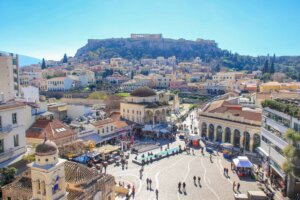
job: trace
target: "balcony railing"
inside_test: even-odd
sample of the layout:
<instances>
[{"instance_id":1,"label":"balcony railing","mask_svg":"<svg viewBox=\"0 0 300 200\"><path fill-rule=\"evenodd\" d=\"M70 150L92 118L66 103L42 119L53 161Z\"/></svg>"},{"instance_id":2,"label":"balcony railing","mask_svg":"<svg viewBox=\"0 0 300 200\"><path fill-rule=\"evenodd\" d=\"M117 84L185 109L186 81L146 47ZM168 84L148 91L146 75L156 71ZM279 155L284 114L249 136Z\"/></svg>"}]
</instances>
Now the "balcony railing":
<instances>
[{"instance_id":1,"label":"balcony railing","mask_svg":"<svg viewBox=\"0 0 300 200\"><path fill-rule=\"evenodd\" d=\"M0 127L0 133L7 133L11 132L13 128L12 125L6 125L8 126L4 126Z\"/></svg>"}]
</instances>

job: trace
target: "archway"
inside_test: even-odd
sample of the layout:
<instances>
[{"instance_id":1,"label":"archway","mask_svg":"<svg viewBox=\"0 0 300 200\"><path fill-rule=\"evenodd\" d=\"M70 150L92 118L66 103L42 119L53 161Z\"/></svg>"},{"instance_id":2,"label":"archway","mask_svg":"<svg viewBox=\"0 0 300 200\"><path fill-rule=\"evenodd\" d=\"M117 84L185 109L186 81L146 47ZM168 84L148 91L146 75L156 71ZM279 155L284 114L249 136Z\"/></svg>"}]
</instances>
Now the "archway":
<instances>
[{"instance_id":1,"label":"archway","mask_svg":"<svg viewBox=\"0 0 300 200\"><path fill-rule=\"evenodd\" d=\"M248 132L244 132L243 145L244 150L249 151L250 149L250 133Z\"/></svg>"},{"instance_id":2,"label":"archway","mask_svg":"<svg viewBox=\"0 0 300 200\"><path fill-rule=\"evenodd\" d=\"M217 126L217 136L216 141L218 142L222 142L222 137L223 131L221 126Z\"/></svg>"},{"instance_id":3,"label":"archway","mask_svg":"<svg viewBox=\"0 0 300 200\"><path fill-rule=\"evenodd\" d=\"M204 122L203 121L201 128L202 132L201 136L206 138L207 136L207 124Z\"/></svg>"},{"instance_id":4,"label":"archway","mask_svg":"<svg viewBox=\"0 0 300 200\"><path fill-rule=\"evenodd\" d=\"M231 143L231 129L228 127L226 127L225 132L225 142L227 143Z\"/></svg>"},{"instance_id":5,"label":"archway","mask_svg":"<svg viewBox=\"0 0 300 200\"><path fill-rule=\"evenodd\" d=\"M153 115L152 111L148 110L145 112L145 123L153 123L152 119L153 121Z\"/></svg>"},{"instance_id":6,"label":"archway","mask_svg":"<svg viewBox=\"0 0 300 200\"><path fill-rule=\"evenodd\" d=\"M260 135L256 133L253 135L253 151L255 151L257 147L261 146L260 145Z\"/></svg>"},{"instance_id":7,"label":"archway","mask_svg":"<svg viewBox=\"0 0 300 200\"><path fill-rule=\"evenodd\" d=\"M209 138L210 140L214 140L214 126L215 125L211 124L209 126Z\"/></svg>"},{"instance_id":8,"label":"archway","mask_svg":"<svg viewBox=\"0 0 300 200\"><path fill-rule=\"evenodd\" d=\"M240 131L236 129L234 131L234 142L233 140L234 144L233 142L234 147L238 147L239 149L240 145Z\"/></svg>"},{"instance_id":9,"label":"archway","mask_svg":"<svg viewBox=\"0 0 300 200\"><path fill-rule=\"evenodd\" d=\"M158 110L155 111L154 120L155 124L162 122L161 121L161 112Z\"/></svg>"}]
</instances>

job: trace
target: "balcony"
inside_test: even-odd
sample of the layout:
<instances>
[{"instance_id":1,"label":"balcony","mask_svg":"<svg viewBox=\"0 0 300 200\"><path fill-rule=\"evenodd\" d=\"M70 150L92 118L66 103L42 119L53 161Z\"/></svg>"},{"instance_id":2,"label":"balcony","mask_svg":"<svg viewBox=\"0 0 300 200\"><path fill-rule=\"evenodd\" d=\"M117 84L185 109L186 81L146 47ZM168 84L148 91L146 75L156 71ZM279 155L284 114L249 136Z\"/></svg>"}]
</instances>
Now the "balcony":
<instances>
[{"instance_id":1,"label":"balcony","mask_svg":"<svg viewBox=\"0 0 300 200\"><path fill-rule=\"evenodd\" d=\"M4 126L0 127L0 134L3 133L5 134L11 132L13 128L12 125L6 125L8 126Z\"/></svg>"},{"instance_id":2,"label":"balcony","mask_svg":"<svg viewBox=\"0 0 300 200\"><path fill-rule=\"evenodd\" d=\"M282 123L281 123L269 118L266 119L266 124L272 127L282 133L285 133L287 131L288 127L287 127Z\"/></svg>"},{"instance_id":3,"label":"balcony","mask_svg":"<svg viewBox=\"0 0 300 200\"><path fill-rule=\"evenodd\" d=\"M0 153L0 163L1 163L8 160L20 155L25 153L26 152L26 148L24 147L20 147L16 148L11 148L7 150L3 151L5 152Z\"/></svg>"},{"instance_id":4,"label":"balcony","mask_svg":"<svg viewBox=\"0 0 300 200\"><path fill-rule=\"evenodd\" d=\"M265 137L273 143L279 147L283 149L284 148L288 145L287 141L285 140L284 136L280 136L276 134L271 132L271 131L266 129L262 127L261 130L263 131L261 132L264 137Z\"/></svg>"}]
</instances>

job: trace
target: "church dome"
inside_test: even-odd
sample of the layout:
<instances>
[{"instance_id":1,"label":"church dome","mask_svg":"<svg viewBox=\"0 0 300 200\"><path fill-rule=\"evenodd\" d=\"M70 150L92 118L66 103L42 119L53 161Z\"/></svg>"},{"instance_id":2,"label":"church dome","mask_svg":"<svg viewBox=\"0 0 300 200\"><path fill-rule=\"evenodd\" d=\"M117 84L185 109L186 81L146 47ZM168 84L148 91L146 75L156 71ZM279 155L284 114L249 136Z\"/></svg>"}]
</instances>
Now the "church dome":
<instances>
[{"instance_id":1,"label":"church dome","mask_svg":"<svg viewBox=\"0 0 300 200\"><path fill-rule=\"evenodd\" d=\"M45 140L44 142L38 145L37 144L36 151L36 155L43 156L56 154L58 150L58 149L55 143L48 140Z\"/></svg>"},{"instance_id":2,"label":"church dome","mask_svg":"<svg viewBox=\"0 0 300 200\"><path fill-rule=\"evenodd\" d=\"M143 87L139 88L133 91L133 93L132 91L130 95L136 97L146 97L155 96L156 94L156 92L148 87Z\"/></svg>"}]
</instances>

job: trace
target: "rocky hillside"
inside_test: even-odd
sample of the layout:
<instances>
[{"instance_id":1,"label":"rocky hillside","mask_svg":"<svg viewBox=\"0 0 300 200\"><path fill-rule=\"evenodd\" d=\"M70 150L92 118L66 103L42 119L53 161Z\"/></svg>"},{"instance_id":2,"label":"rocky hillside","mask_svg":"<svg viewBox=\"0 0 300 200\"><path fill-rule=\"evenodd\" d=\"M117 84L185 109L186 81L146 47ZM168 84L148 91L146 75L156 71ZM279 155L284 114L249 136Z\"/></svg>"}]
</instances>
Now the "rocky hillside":
<instances>
[{"instance_id":1,"label":"rocky hillside","mask_svg":"<svg viewBox=\"0 0 300 200\"><path fill-rule=\"evenodd\" d=\"M239 70L252 70L263 69L267 59L269 64L274 63L276 73L277 72L285 72L290 77L294 79L299 79L300 63L300 56L282 56L278 57L268 56L259 56L257 57L240 55L234 52L234 54L227 50L220 49L217 44L217 43L211 40L207 40L199 39L195 41L180 39L177 40L164 38L160 39L150 39L115 38L111 39L90 39L87 44L78 50L75 56L78 59L84 61L89 61L103 59L109 59L115 57L120 57L128 59L155 58L159 56L162 56L166 58L172 56L176 56L178 62L183 61L189 61L199 56L205 64L209 66L218 68L223 66L224 67L233 68Z\"/></svg>"},{"instance_id":2,"label":"rocky hillside","mask_svg":"<svg viewBox=\"0 0 300 200\"><path fill-rule=\"evenodd\" d=\"M181 39L177 40L171 39L161 39L157 40L145 39L117 38L119 39L112 39L94 40L90 39L86 45L78 50L75 57L83 59L108 59L114 57L120 57L129 59L154 58L160 56L169 57L175 55L178 60L189 60L193 59L197 57L211 59L219 57L223 55L224 51L220 49L214 41L206 40L193 41Z\"/></svg>"}]
</instances>

